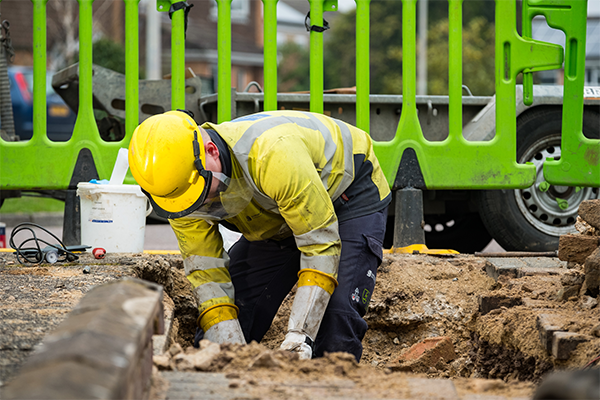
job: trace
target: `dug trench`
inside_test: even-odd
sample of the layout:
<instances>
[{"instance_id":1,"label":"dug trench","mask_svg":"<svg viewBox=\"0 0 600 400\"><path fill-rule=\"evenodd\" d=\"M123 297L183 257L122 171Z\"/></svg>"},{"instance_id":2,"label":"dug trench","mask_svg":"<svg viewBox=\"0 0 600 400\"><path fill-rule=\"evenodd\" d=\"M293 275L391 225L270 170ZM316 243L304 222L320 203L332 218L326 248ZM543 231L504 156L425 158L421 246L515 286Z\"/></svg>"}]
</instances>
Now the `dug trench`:
<instances>
[{"instance_id":1,"label":"dug trench","mask_svg":"<svg viewBox=\"0 0 600 400\"><path fill-rule=\"evenodd\" d=\"M294 355L277 350L285 335L293 291L284 301L271 327L260 344L219 346L202 341L200 350L191 347L196 325L197 311L191 287L184 275L182 260L176 256L143 256L132 267L138 277L161 284L165 289L165 307L172 309L174 314L168 350L154 358L155 366L161 371L224 372L233 382L230 387L255 384L262 379L282 382L300 376L311 381L343 379L351 380L356 388L368 388L370 393L382 398L387 391L398 394L397 387L407 375L431 378L451 378L458 393L481 393L511 397L531 398L537 385L546 373L557 370L582 369L600 354L600 311L597 298L580 286L583 281L583 265L565 262L555 268L540 268L538 272L525 274L521 277L502 275L496 280L489 276L490 264L486 258L470 255L442 256L387 254L377 272L377 282L365 319L370 327L363 341L364 351L360 364L347 354L339 353L308 361L297 360ZM443 351L436 353L432 348L419 355L418 347L438 337L447 345ZM551 341L552 332L563 332L565 343L553 353ZM379 384L373 388L374 378ZM540 257L538 264L546 262ZM155 377L160 381L160 372Z\"/></svg>"}]
</instances>

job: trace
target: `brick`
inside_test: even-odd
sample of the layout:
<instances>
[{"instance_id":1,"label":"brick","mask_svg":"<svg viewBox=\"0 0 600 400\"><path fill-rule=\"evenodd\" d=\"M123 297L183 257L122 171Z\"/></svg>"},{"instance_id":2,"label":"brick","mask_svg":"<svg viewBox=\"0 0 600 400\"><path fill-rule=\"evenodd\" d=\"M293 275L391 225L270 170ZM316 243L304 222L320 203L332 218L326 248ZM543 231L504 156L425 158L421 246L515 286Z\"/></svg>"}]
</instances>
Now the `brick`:
<instances>
[{"instance_id":1,"label":"brick","mask_svg":"<svg viewBox=\"0 0 600 400\"><path fill-rule=\"evenodd\" d=\"M502 307L510 308L516 306L521 305L522 301L521 297L511 297L503 295L492 295L490 296L479 296L479 310L483 316L484 315L495 309L498 309Z\"/></svg>"},{"instance_id":2,"label":"brick","mask_svg":"<svg viewBox=\"0 0 600 400\"><path fill-rule=\"evenodd\" d=\"M456 357L455 349L452 342L449 337L435 337L433 338L427 338L415 344L399 357L397 361L400 365L394 370L411 371L415 370L424 371L431 367L435 367L442 359L446 362L453 361Z\"/></svg>"},{"instance_id":3,"label":"brick","mask_svg":"<svg viewBox=\"0 0 600 400\"><path fill-rule=\"evenodd\" d=\"M578 212L579 216L586 222L597 229L600 229L600 199L592 199L590 200L585 200L580 204Z\"/></svg>"},{"instance_id":4,"label":"brick","mask_svg":"<svg viewBox=\"0 0 600 400\"><path fill-rule=\"evenodd\" d=\"M417 378L408 378L407 381L410 395L406 398L426 400L428 399L445 400L458 400L459 398L453 383L451 380Z\"/></svg>"},{"instance_id":5,"label":"brick","mask_svg":"<svg viewBox=\"0 0 600 400\"><path fill-rule=\"evenodd\" d=\"M588 256L598 248L600 239L599 237L591 236L569 234L560 236L559 241L559 245L558 258L563 261L571 262L575 262L579 264L583 264Z\"/></svg>"},{"instance_id":6,"label":"brick","mask_svg":"<svg viewBox=\"0 0 600 400\"><path fill-rule=\"evenodd\" d=\"M586 291L593 296L597 296L599 294L600 280L600 248L597 248L586 260L584 266L585 279L584 284Z\"/></svg>"},{"instance_id":7,"label":"brick","mask_svg":"<svg viewBox=\"0 0 600 400\"><path fill-rule=\"evenodd\" d=\"M552 340L552 355L557 359L562 360L566 360L570 357L571 353L580 343L588 341L590 337L583 335L575 333L569 332L554 332Z\"/></svg>"},{"instance_id":8,"label":"brick","mask_svg":"<svg viewBox=\"0 0 600 400\"><path fill-rule=\"evenodd\" d=\"M553 314L539 314L537 318L536 324L538 331L540 341L542 345L547 351L548 353L552 353L552 342L555 331L556 332L563 330L563 327L561 322L562 318L561 316Z\"/></svg>"}]
</instances>

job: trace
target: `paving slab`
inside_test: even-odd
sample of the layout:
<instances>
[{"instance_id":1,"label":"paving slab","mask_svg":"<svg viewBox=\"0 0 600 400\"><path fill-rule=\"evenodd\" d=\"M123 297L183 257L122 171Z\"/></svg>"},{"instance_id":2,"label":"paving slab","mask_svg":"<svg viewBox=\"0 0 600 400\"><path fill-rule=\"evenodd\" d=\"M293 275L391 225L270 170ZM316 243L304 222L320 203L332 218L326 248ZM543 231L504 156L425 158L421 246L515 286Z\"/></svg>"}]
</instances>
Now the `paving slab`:
<instances>
[{"instance_id":1,"label":"paving slab","mask_svg":"<svg viewBox=\"0 0 600 400\"><path fill-rule=\"evenodd\" d=\"M561 273L565 268L567 263L554 257L486 257L487 262L486 269L486 273L491 277L497 281L500 276L505 276L509 278L520 278L524 276L539 275L555 275Z\"/></svg>"},{"instance_id":2,"label":"paving slab","mask_svg":"<svg viewBox=\"0 0 600 400\"><path fill-rule=\"evenodd\" d=\"M331 381L307 381L300 379L292 379L283 383L262 381L251 383L245 382L239 387L237 383L240 379L228 379L225 373L176 372L170 371L163 371L162 376L169 384L165 398L170 399L199 399L218 400L274 398L302 399L306 398L326 400L355 399L384 399L379 397L373 397L373 393L363 388L356 388L354 382L348 379L338 379ZM461 400L451 380L405 377L405 390L400 390L391 397L385 397L386 400L398 399L415 400ZM478 400L506 400L498 398L483 396Z\"/></svg>"},{"instance_id":3,"label":"paving slab","mask_svg":"<svg viewBox=\"0 0 600 400\"><path fill-rule=\"evenodd\" d=\"M452 381L450 380L415 378L408 378L409 393L410 399L417 399L426 400L430 399L443 400L460 400Z\"/></svg>"}]
</instances>

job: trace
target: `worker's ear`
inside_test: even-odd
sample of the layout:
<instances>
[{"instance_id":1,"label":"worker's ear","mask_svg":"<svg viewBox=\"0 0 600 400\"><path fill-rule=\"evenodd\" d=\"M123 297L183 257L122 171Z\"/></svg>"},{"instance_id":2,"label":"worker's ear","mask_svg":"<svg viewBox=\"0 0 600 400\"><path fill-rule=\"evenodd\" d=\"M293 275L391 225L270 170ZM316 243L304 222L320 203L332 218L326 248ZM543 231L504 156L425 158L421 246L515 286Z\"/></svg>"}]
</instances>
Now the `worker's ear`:
<instances>
[{"instance_id":1,"label":"worker's ear","mask_svg":"<svg viewBox=\"0 0 600 400\"><path fill-rule=\"evenodd\" d=\"M207 142L206 142L204 146L205 148L206 157L209 157L217 159L219 158L219 151L217 147L213 142L209 141Z\"/></svg>"}]
</instances>

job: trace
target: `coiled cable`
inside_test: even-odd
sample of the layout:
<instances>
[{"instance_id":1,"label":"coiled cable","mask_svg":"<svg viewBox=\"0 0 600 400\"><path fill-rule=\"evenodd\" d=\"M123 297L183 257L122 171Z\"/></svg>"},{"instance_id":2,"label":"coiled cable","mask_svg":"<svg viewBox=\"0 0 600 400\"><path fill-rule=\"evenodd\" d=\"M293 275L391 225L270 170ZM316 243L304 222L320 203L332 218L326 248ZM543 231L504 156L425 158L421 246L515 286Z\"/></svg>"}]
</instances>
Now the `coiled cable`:
<instances>
[{"instance_id":1,"label":"coiled cable","mask_svg":"<svg viewBox=\"0 0 600 400\"><path fill-rule=\"evenodd\" d=\"M12 230L9 242L9 244L16 252L16 256L19 263L23 265L23 261L29 263L40 263L45 260L50 263L61 261L75 261L80 257L68 250L62 241L47 229L35 223L26 222L18 225ZM34 228L39 229L46 233L56 240L59 244L52 244L43 239L38 238ZM16 235L23 231L29 231L32 236L23 241L17 246L14 241ZM43 250L39 243L47 245ZM28 245L31 246L32 242L36 247L25 247Z\"/></svg>"}]
</instances>

